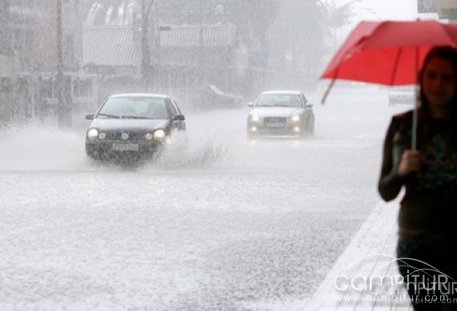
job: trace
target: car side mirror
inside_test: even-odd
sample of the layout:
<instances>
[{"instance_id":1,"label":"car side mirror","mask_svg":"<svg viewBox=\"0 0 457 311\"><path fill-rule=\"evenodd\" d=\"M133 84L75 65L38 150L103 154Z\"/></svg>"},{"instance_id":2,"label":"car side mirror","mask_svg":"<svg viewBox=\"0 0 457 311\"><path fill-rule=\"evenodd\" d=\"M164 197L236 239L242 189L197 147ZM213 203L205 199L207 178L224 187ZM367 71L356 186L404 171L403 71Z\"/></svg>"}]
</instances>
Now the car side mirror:
<instances>
[{"instance_id":1,"label":"car side mirror","mask_svg":"<svg viewBox=\"0 0 457 311\"><path fill-rule=\"evenodd\" d=\"M94 114L86 114L85 117L86 120L93 120L94 118Z\"/></svg>"},{"instance_id":2,"label":"car side mirror","mask_svg":"<svg viewBox=\"0 0 457 311\"><path fill-rule=\"evenodd\" d=\"M306 103L305 106L305 108L312 108L313 106L314 105L310 103Z\"/></svg>"},{"instance_id":3,"label":"car side mirror","mask_svg":"<svg viewBox=\"0 0 457 311\"><path fill-rule=\"evenodd\" d=\"M177 114L179 115L175 115L173 118L174 121L183 121L185 120L185 116L181 114Z\"/></svg>"},{"instance_id":4,"label":"car side mirror","mask_svg":"<svg viewBox=\"0 0 457 311\"><path fill-rule=\"evenodd\" d=\"M254 103L252 102L248 102L247 105L247 107L251 107L251 109L254 105Z\"/></svg>"}]
</instances>

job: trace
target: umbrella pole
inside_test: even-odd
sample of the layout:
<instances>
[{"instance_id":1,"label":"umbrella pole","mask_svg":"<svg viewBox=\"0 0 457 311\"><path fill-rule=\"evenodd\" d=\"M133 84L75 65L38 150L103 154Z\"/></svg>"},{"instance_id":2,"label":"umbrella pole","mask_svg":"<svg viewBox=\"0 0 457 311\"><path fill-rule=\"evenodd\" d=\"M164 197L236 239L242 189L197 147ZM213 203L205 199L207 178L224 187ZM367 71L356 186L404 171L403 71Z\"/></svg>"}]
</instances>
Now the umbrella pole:
<instances>
[{"instance_id":1,"label":"umbrella pole","mask_svg":"<svg viewBox=\"0 0 457 311\"><path fill-rule=\"evenodd\" d=\"M416 150L417 148L417 133L418 113L418 94L417 87L415 87L415 91L414 92L415 96L414 103L413 117L412 132L412 150Z\"/></svg>"},{"instance_id":2,"label":"umbrella pole","mask_svg":"<svg viewBox=\"0 0 457 311\"><path fill-rule=\"evenodd\" d=\"M335 83L336 78L334 78L329 85L326 90L321 100L321 104L324 105L330 92L332 88Z\"/></svg>"},{"instance_id":3,"label":"umbrella pole","mask_svg":"<svg viewBox=\"0 0 457 311\"><path fill-rule=\"evenodd\" d=\"M418 100L419 102L418 95L418 90L417 86L415 86L414 91L415 96L414 99L413 119L412 130L412 136L411 149L416 151L417 147L417 133L418 113ZM416 78L418 77L419 71L419 48L416 48L415 59L415 66Z\"/></svg>"}]
</instances>

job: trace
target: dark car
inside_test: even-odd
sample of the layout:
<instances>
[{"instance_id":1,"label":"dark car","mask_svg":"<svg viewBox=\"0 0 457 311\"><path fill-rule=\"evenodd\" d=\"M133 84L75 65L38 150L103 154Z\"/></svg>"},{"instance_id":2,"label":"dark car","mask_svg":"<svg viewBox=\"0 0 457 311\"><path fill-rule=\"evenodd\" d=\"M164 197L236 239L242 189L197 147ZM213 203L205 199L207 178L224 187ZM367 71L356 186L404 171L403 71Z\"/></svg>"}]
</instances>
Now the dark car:
<instances>
[{"instance_id":1,"label":"dark car","mask_svg":"<svg viewBox=\"0 0 457 311\"><path fill-rule=\"evenodd\" d=\"M260 94L253 104L247 105L252 107L247 122L247 132L248 138L271 135L278 136L293 136L302 138L308 135L314 135L314 114L312 108L312 104L310 104L302 92L296 91L268 91Z\"/></svg>"},{"instance_id":2,"label":"dark car","mask_svg":"<svg viewBox=\"0 0 457 311\"><path fill-rule=\"evenodd\" d=\"M211 84L208 84L206 90L204 94L208 106L207 109L222 109L241 108L243 105L243 97L233 94L227 93L223 91L215 85Z\"/></svg>"},{"instance_id":3,"label":"dark car","mask_svg":"<svg viewBox=\"0 0 457 311\"><path fill-rule=\"evenodd\" d=\"M112 159L126 159L135 160L151 156L167 144L172 143L179 132L185 136L185 118L175 100L167 95L143 93L115 94L107 99L95 115L86 115L86 119L92 120L86 134L85 148L87 154L90 158L99 160Z\"/></svg>"}]
</instances>

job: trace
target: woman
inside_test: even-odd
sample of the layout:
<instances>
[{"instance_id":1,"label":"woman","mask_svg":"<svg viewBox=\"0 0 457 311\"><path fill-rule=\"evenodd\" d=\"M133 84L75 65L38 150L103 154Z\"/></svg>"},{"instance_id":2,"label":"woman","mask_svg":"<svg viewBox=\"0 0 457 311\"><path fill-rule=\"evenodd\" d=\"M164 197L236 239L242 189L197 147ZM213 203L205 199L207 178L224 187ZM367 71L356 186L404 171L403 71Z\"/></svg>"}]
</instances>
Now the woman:
<instances>
[{"instance_id":1,"label":"woman","mask_svg":"<svg viewBox=\"0 0 457 311\"><path fill-rule=\"evenodd\" d=\"M434 47L427 55L419 76L420 96L420 106L418 110L417 150L411 150L412 111L393 117L385 138L381 175L378 186L379 192L384 200L389 201L397 197L403 187L404 191L399 214L399 239L397 249L399 270L403 277L410 298L415 310L457 310L457 283L452 283L457 277L457 258L455 250L457 246L457 73L457 50L449 46Z\"/></svg>"}]
</instances>

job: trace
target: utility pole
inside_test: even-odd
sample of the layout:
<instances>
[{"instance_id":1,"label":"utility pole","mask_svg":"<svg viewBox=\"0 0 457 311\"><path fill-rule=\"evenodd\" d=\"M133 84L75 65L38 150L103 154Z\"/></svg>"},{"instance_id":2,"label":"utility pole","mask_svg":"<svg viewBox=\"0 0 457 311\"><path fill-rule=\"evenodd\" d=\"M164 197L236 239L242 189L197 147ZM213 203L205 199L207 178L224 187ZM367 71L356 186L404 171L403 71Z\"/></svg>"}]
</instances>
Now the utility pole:
<instances>
[{"instance_id":1,"label":"utility pole","mask_svg":"<svg viewBox=\"0 0 457 311\"><path fill-rule=\"evenodd\" d=\"M204 52L203 48L204 42L204 28L203 21L204 23L203 13L202 0L199 0L199 36L198 59L198 64L199 70L198 68L199 78L199 99L200 105L203 105L203 107L206 107L206 103L203 103L205 99L203 94L204 90L206 76L204 68Z\"/></svg>"},{"instance_id":2,"label":"utility pole","mask_svg":"<svg viewBox=\"0 0 457 311\"><path fill-rule=\"evenodd\" d=\"M7 71L7 75L9 78L12 86L14 86L13 82L14 78L14 73L13 69L14 67L15 55L12 46L11 38L10 17L9 11L10 5L10 1L8 0L0 3L0 23L2 26L0 29L0 55L6 56L0 62L1 66L6 68L11 67ZM6 122L14 121L13 120L14 117L13 112L14 103L13 99L14 87L11 87L9 93L8 100L0 102L0 123L6 124Z\"/></svg>"},{"instance_id":3,"label":"utility pole","mask_svg":"<svg viewBox=\"0 0 457 311\"><path fill-rule=\"evenodd\" d=\"M204 72L203 68L204 60L204 52L203 48L204 44L204 20L203 13L202 0L200 0L199 3L199 13L200 17L199 26L199 65L201 73L201 79L203 83L204 77Z\"/></svg>"},{"instance_id":4,"label":"utility pole","mask_svg":"<svg viewBox=\"0 0 457 311\"><path fill-rule=\"evenodd\" d=\"M62 12L62 0L56 0L56 30L57 62L57 69L56 86L57 96L58 118L58 127L62 129L65 128L71 127L71 112L70 108L67 104L65 96L64 70L63 57L63 45L62 41L63 37Z\"/></svg>"},{"instance_id":5,"label":"utility pole","mask_svg":"<svg viewBox=\"0 0 457 311\"><path fill-rule=\"evenodd\" d=\"M162 92L164 91L162 70L162 61L161 57L162 51L161 52L162 47L161 42L161 35L163 31L170 31L172 27L168 26L159 26L157 22L156 30L157 28L156 39L156 52L157 66L156 75L157 79L156 86L158 90L158 91Z\"/></svg>"},{"instance_id":6,"label":"utility pole","mask_svg":"<svg viewBox=\"0 0 457 311\"><path fill-rule=\"evenodd\" d=\"M0 21L1 25L3 25L0 29L0 54L7 55L11 54L11 50L12 50L10 42L11 42L10 37L9 12L9 8L10 6L9 1L2 1L0 4Z\"/></svg>"},{"instance_id":7,"label":"utility pole","mask_svg":"<svg viewBox=\"0 0 457 311\"><path fill-rule=\"evenodd\" d=\"M150 68L150 52L148 38L149 16L154 0L141 0L141 72L142 78L144 85L144 91L147 92L149 88Z\"/></svg>"}]
</instances>

